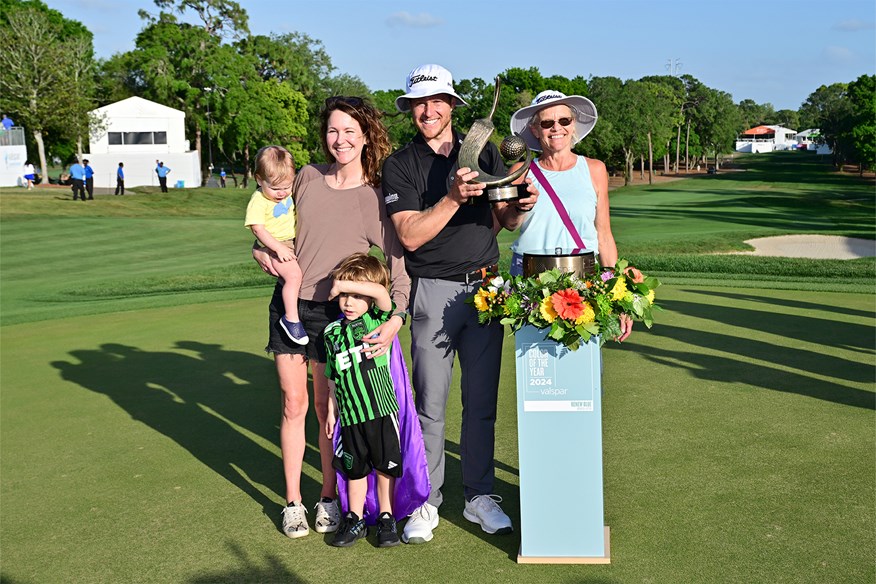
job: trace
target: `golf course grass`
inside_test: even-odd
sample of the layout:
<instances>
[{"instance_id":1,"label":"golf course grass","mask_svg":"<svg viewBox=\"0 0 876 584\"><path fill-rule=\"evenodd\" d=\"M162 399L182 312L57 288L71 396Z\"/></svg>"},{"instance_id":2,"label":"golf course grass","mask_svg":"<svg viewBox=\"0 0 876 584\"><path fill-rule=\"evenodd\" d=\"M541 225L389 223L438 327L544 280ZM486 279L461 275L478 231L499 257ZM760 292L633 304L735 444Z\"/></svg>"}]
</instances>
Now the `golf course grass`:
<instances>
[{"instance_id":1,"label":"golf course grass","mask_svg":"<svg viewBox=\"0 0 876 584\"><path fill-rule=\"evenodd\" d=\"M834 174L812 154L780 153L740 158L741 171L611 192L612 223L621 253L662 280L653 330L638 325L627 343L604 345L603 407L605 518L611 529L611 565L517 565L519 534L491 537L464 519L459 462L459 386L455 379L448 406L447 473L440 524L430 544L378 550L372 538L349 549L333 549L320 533L292 541L278 531L283 488L278 441L279 395L272 360L264 354L266 308L272 282L250 259L251 234L241 225L249 193L240 190L199 189L71 202L68 190L0 189L0 580L4 584L67 582L328 582L367 578L401 582L724 583L873 582L876 551L874 292L876 264L872 258L836 261L713 255L745 248L745 238L801 232L874 238L873 183ZM519 506L513 337L505 342L497 428L496 491L519 530ZM320 494L315 418L311 415L302 488L309 509ZM543 508L559 522L577 502L576 485L559 485ZM499 238L505 249L514 235L503 232ZM399 335L408 348L408 328Z\"/></svg>"}]
</instances>

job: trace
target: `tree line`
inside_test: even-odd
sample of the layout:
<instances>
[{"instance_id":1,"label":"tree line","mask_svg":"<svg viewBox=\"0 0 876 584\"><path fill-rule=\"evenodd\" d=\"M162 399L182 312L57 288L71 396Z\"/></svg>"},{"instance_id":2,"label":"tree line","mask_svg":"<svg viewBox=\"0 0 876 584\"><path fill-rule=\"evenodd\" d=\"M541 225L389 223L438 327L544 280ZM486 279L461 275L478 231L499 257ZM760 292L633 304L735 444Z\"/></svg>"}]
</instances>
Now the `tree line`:
<instances>
[{"instance_id":1,"label":"tree line","mask_svg":"<svg viewBox=\"0 0 876 584\"><path fill-rule=\"evenodd\" d=\"M335 94L368 97L384 113L394 147L405 143L415 132L409 116L396 114L394 101L402 90L370 90L358 77L337 72L321 41L302 33L254 35L249 32L247 12L232 0L154 0L157 12L139 11L143 26L135 40L135 50L95 60L92 34L84 25L49 8L40 0L0 0L0 109L27 128L28 150L36 149L44 177L47 154L65 161L83 151L83 144L102 121L88 116L93 109L136 95L185 112L187 131L201 155L204 177L209 176L207 147L219 166L241 171L244 185L249 178L252 157L260 146L271 143L286 145L300 165L324 160L319 138L319 112L326 98ZM863 75L853 82L820 87L796 110L781 110L746 99L736 104L729 93L708 87L693 76L648 76L634 81L610 77L545 77L534 67L502 70L503 89L494 119L499 141L515 110L529 104L534 95L546 89L587 96L598 106L599 122L592 133L575 148L581 154L601 159L629 182L636 165L653 173L655 161L667 172L677 172L708 160L718 168L722 154L732 152L739 132L758 125L780 125L793 129L820 128L822 137L833 150L834 164L857 163L862 169L876 166L876 75ZM456 111L456 127L465 128L489 113L493 99L493 79L459 79L457 89L470 106Z\"/></svg>"}]
</instances>

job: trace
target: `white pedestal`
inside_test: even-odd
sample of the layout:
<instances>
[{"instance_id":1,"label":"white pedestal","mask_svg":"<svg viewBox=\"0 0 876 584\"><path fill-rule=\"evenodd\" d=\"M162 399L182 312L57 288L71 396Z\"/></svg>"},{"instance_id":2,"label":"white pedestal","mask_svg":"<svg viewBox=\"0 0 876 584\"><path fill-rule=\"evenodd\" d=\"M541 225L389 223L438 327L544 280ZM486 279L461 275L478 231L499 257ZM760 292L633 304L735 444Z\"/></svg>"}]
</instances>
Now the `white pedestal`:
<instances>
[{"instance_id":1,"label":"white pedestal","mask_svg":"<svg viewBox=\"0 0 876 584\"><path fill-rule=\"evenodd\" d=\"M516 353L521 519L521 544L518 563L610 563L609 546L609 529L604 524L603 500L601 397L601 351L596 338L574 352L551 340L545 341L546 331L527 326L516 332Z\"/></svg>"}]
</instances>

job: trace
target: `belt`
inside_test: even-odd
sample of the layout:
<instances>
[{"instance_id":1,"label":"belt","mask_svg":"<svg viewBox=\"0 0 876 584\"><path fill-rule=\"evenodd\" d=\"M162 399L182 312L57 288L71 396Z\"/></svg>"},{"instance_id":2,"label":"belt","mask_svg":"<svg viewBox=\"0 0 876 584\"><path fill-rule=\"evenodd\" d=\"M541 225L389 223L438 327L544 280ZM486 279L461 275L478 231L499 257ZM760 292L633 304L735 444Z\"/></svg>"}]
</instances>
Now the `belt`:
<instances>
[{"instance_id":1,"label":"belt","mask_svg":"<svg viewBox=\"0 0 876 584\"><path fill-rule=\"evenodd\" d=\"M498 274L498 266L494 264L489 266L483 267L473 271L461 274L439 277L438 279L456 282L462 282L468 284L485 281L489 277Z\"/></svg>"}]
</instances>

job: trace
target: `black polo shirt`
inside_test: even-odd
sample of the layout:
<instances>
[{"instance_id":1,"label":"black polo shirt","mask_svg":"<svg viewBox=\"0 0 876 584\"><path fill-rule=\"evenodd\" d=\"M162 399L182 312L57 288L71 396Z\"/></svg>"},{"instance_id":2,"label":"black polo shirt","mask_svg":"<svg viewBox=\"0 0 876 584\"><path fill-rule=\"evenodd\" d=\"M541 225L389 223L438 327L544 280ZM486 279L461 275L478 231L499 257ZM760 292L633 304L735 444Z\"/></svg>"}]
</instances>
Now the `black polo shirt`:
<instances>
[{"instance_id":1,"label":"black polo shirt","mask_svg":"<svg viewBox=\"0 0 876 584\"><path fill-rule=\"evenodd\" d=\"M498 262L499 252L496 238L492 231L493 217L490 204L485 195L477 198L475 204L461 206L443 229L431 240L412 252L405 249L406 268L411 277L442 278L467 273ZM419 133L412 141L389 157L384 164L382 174L382 186L387 212L390 216L401 211L422 211L433 206L449 192L459 166L457 158L464 135L454 132L455 142L449 157L436 153ZM496 146L489 142L479 156L479 168L490 174L502 176L508 173Z\"/></svg>"}]
</instances>

